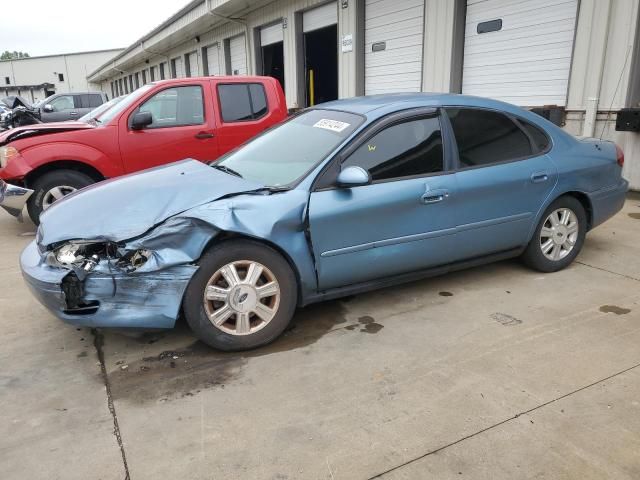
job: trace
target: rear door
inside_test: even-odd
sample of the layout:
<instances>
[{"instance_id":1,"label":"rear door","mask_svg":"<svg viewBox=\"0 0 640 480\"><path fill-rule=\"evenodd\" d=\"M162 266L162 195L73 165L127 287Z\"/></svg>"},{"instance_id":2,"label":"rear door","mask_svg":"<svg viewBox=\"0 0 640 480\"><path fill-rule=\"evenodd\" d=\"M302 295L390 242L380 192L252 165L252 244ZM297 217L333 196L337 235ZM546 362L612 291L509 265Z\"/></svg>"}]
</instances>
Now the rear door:
<instances>
[{"instance_id":1,"label":"rear door","mask_svg":"<svg viewBox=\"0 0 640 480\"><path fill-rule=\"evenodd\" d=\"M344 160L341 167L360 166L370 172L372 184L349 188L328 187L310 193L309 225L320 289L324 290L368 281L372 281L449 263L454 253L452 244L455 236L455 217L452 204L456 194L455 175L446 170L439 116L434 112L400 120L392 123L367 138Z\"/></svg>"},{"instance_id":2,"label":"rear door","mask_svg":"<svg viewBox=\"0 0 640 480\"><path fill-rule=\"evenodd\" d=\"M223 154L243 143L264 130L274 122L269 120L275 106L270 107L266 88L270 86L255 82L244 82L222 83L212 80L212 90L218 103L217 113L218 125L217 131L220 154Z\"/></svg>"},{"instance_id":3,"label":"rear door","mask_svg":"<svg viewBox=\"0 0 640 480\"><path fill-rule=\"evenodd\" d=\"M447 108L446 112L451 124L457 147L458 167L456 175L458 192L455 201L457 219L457 261L511 249L526 245L537 213L551 192L557 181L557 170L553 162L546 153L551 142L543 131L525 121L494 110L466 108Z\"/></svg>"},{"instance_id":4,"label":"rear door","mask_svg":"<svg viewBox=\"0 0 640 480\"><path fill-rule=\"evenodd\" d=\"M191 158L205 162L213 160L219 155L218 144L215 132L215 123L211 93L206 82L195 82L189 85L168 86L147 96L136 109L121 117L119 124L119 137L121 153L126 171L131 172L187 158ZM152 114L153 124L141 130L131 130L131 118L138 112L148 112Z\"/></svg>"}]
</instances>

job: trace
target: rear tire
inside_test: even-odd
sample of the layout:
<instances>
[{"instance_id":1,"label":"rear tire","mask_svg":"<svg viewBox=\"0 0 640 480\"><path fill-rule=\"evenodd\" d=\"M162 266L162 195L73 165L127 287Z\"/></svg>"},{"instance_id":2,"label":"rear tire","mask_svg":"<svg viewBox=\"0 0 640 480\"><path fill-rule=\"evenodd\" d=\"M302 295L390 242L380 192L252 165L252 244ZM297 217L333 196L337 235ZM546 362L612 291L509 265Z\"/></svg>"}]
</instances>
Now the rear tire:
<instances>
[{"instance_id":1,"label":"rear tire","mask_svg":"<svg viewBox=\"0 0 640 480\"><path fill-rule=\"evenodd\" d=\"M206 344L223 351L237 351L250 349L265 345L276 339L285 329L293 317L297 303L297 282L289 263L275 250L258 242L241 239L225 241L215 246L205 253L198 262L199 268L191 280L185 294L183 305L186 320L197 337Z\"/></svg>"},{"instance_id":2,"label":"rear tire","mask_svg":"<svg viewBox=\"0 0 640 480\"><path fill-rule=\"evenodd\" d=\"M555 200L545 211L522 257L525 264L534 269L545 273L558 271L570 265L580 252L585 240L587 225L587 218L585 210L581 203L576 198L569 196L562 196Z\"/></svg>"},{"instance_id":3,"label":"rear tire","mask_svg":"<svg viewBox=\"0 0 640 480\"><path fill-rule=\"evenodd\" d=\"M53 203L69 193L95 183L95 180L83 173L73 170L57 170L46 173L37 178L33 185L34 192L27 202L27 208L30 219L38 226L40 214Z\"/></svg>"}]
</instances>

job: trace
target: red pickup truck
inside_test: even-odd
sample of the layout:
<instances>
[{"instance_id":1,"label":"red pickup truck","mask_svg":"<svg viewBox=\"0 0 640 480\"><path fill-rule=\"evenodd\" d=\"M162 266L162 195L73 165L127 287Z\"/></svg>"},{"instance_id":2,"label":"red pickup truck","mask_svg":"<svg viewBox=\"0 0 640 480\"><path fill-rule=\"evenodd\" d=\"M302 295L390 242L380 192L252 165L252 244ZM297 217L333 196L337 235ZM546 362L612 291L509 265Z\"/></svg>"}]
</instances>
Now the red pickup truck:
<instances>
[{"instance_id":1,"label":"red pickup truck","mask_svg":"<svg viewBox=\"0 0 640 480\"><path fill-rule=\"evenodd\" d=\"M0 134L0 182L3 186L6 209L17 216L26 200L28 214L37 225L40 213L65 195L95 182L186 158L192 158L205 162L211 161L285 118L287 111L284 94L278 81L270 77L238 76L187 78L158 81L141 87L101 114L85 122L67 122L33 125L9 130Z\"/></svg>"}]
</instances>

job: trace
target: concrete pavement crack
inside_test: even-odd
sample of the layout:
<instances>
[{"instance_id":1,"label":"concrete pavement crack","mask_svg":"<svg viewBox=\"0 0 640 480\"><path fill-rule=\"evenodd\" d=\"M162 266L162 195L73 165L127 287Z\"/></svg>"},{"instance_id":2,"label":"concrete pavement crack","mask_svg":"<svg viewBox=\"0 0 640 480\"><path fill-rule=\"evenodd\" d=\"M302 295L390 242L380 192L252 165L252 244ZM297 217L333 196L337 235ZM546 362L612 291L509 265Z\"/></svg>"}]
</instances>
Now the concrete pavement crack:
<instances>
[{"instance_id":1,"label":"concrete pavement crack","mask_svg":"<svg viewBox=\"0 0 640 480\"><path fill-rule=\"evenodd\" d=\"M103 347L104 341L103 335L95 329L91 329L91 332L94 338L94 344L99 360L101 372L106 390L108 408L113 419L113 433L116 438L121 454L125 473L124 480L130 480L130 475L127 462L126 455L119 426L118 420L112 396L111 389L105 364Z\"/></svg>"},{"instance_id":2,"label":"concrete pavement crack","mask_svg":"<svg viewBox=\"0 0 640 480\"><path fill-rule=\"evenodd\" d=\"M598 380L565 394L543 403L524 411L520 412L513 416L499 422L458 439L445 445L429 451L426 453L368 478L367 480L371 480L379 478L429 456L435 454L460 443L512 421L523 415L525 415L549 405L578 393L637 368L640 367L640 362L630 367L626 368L604 378Z\"/></svg>"},{"instance_id":3,"label":"concrete pavement crack","mask_svg":"<svg viewBox=\"0 0 640 480\"><path fill-rule=\"evenodd\" d=\"M595 269L609 273L623 277L629 279L640 282L640 278L636 278L625 274L623 274L609 270L599 267L582 262L578 261L575 261L575 263Z\"/></svg>"}]
</instances>

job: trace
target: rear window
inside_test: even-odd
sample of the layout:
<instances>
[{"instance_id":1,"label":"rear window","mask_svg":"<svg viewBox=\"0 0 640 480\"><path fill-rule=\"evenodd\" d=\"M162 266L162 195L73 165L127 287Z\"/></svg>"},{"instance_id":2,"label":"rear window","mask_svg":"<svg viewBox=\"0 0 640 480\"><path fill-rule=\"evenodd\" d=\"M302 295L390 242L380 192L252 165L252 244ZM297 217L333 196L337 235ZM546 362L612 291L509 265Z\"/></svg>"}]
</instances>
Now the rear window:
<instances>
[{"instance_id":1,"label":"rear window","mask_svg":"<svg viewBox=\"0 0 640 480\"><path fill-rule=\"evenodd\" d=\"M247 83L243 84L226 84L218 85L218 93L223 121L227 123L254 120L263 116L267 113L268 109L265 90L263 85L254 83L250 84Z\"/></svg>"},{"instance_id":2,"label":"rear window","mask_svg":"<svg viewBox=\"0 0 640 480\"><path fill-rule=\"evenodd\" d=\"M523 128L530 136L534 146L537 152L544 152L548 149L550 145L550 141L546 134L539 128L528 122L519 118L518 121L522 126Z\"/></svg>"}]
</instances>

